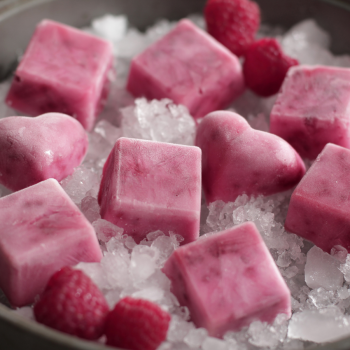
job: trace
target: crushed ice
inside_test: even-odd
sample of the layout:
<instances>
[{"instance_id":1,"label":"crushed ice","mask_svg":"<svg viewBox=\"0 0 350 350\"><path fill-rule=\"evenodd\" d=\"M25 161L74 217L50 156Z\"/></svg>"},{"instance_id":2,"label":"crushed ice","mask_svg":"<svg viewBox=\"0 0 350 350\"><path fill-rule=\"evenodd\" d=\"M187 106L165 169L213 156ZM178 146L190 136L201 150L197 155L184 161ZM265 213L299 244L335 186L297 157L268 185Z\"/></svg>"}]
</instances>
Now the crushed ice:
<instances>
[{"instance_id":1,"label":"crushed ice","mask_svg":"<svg viewBox=\"0 0 350 350\"><path fill-rule=\"evenodd\" d=\"M171 313L172 319L166 342L160 346L160 350L191 349L244 350L260 348L267 349L303 349L310 341L318 343L328 342L350 334L350 255L341 247L336 247L328 254L297 236L286 232L283 227L291 192L265 197L250 198L245 195L238 197L234 203L217 202L202 206L201 234L208 234L234 226L247 221L253 221L258 228L291 292L293 316L288 320L280 314L272 325L257 321L239 332L227 332L222 340L210 337L205 329L196 329L189 319L189 309L180 306L170 291L170 280L160 271L167 259L180 244L182 237L172 234L168 236L159 231L152 232L138 245L118 227L100 218L97 197L103 166L116 140L123 136L142 138L166 142L193 144L195 125L186 108L167 99L159 101L134 100L125 89L131 58L174 28L175 22L161 20L143 33L129 26L126 17L107 15L93 21L92 27L85 29L91 33L103 37L112 43L116 60L116 76L112 77L110 96L95 128L89 135L90 143L88 153L82 165L70 176L61 182L63 187L93 225L103 251L103 260L99 263L81 263L76 267L87 273L101 289L111 307L121 298L127 295L152 300ZM258 37L273 36L280 41L285 52L305 64L322 64L350 67L350 59L348 55L336 56L329 52L330 36L318 26L314 20L306 20L292 27L286 34L281 28L261 26ZM268 131L269 115L276 96L264 100L247 90L230 108L246 117L252 128ZM10 107L0 104L0 118L17 114ZM205 28L203 16L196 15L188 17L199 27ZM0 96L4 100L9 87L9 81L0 83ZM24 317L32 318L32 310L27 307L15 311ZM0 194L4 196L10 192L1 186Z\"/></svg>"},{"instance_id":2,"label":"crushed ice","mask_svg":"<svg viewBox=\"0 0 350 350\"><path fill-rule=\"evenodd\" d=\"M167 98L160 101L154 100L149 102L144 98L140 98L135 101L136 106L132 106L122 109L122 130L125 137L151 140L155 141L175 143L189 145L194 145L195 129L195 124L194 120L190 115L188 109L182 105L177 105Z\"/></svg>"}]
</instances>

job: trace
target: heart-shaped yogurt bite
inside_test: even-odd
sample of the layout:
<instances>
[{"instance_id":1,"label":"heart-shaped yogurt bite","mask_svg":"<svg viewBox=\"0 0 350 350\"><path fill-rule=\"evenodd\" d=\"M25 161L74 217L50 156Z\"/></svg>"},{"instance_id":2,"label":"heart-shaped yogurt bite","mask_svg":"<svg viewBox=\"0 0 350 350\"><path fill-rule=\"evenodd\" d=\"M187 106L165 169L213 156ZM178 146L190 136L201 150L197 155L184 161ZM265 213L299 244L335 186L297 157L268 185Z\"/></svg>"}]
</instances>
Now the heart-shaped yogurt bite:
<instances>
[{"instance_id":1,"label":"heart-shaped yogurt bite","mask_svg":"<svg viewBox=\"0 0 350 350\"><path fill-rule=\"evenodd\" d=\"M196 143L202 150L202 181L207 203L219 200L226 202L233 201L241 194L254 195L268 195L288 190L297 184L305 173L305 167L303 161L294 149L285 141L276 135L252 129L244 118L235 113L226 111L217 111L206 116L200 124L197 130Z\"/></svg>"},{"instance_id":2,"label":"heart-shaped yogurt bite","mask_svg":"<svg viewBox=\"0 0 350 350\"><path fill-rule=\"evenodd\" d=\"M72 173L75 167L80 165L86 153L88 145L88 140L86 132L78 121L67 115L59 113L48 113L34 118L30 117L9 117L0 120L0 183L12 190L16 191L35 184L49 178L53 178L59 181L63 179Z\"/></svg>"}]
</instances>

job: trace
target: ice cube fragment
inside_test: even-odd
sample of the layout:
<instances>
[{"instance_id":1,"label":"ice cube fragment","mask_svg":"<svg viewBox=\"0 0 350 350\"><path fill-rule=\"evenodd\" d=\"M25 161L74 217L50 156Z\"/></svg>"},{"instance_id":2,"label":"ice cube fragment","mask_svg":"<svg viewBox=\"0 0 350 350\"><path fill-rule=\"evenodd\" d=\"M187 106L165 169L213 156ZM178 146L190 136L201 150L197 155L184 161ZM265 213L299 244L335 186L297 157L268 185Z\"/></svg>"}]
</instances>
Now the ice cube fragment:
<instances>
[{"instance_id":1,"label":"ice cube fragment","mask_svg":"<svg viewBox=\"0 0 350 350\"><path fill-rule=\"evenodd\" d=\"M333 247L339 245L345 248L350 252L350 218L349 214L350 210L349 185L350 181L350 150L333 144L328 144L317 158L309 170L293 192L288 210L285 226L286 230L294 233L312 242L325 251L329 253Z\"/></svg>"},{"instance_id":2,"label":"ice cube fragment","mask_svg":"<svg viewBox=\"0 0 350 350\"><path fill-rule=\"evenodd\" d=\"M271 113L270 124L270 132L281 137L293 146L303 158L315 159L327 143L331 143L350 148L350 69L342 68L318 66L298 66L290 69L286 77Z\"/></svg>"},{"instance_id":3,"label":"ice cube fragment","mask_svg":"<svg viewBox=\"0 0 350 350\"><path fill-rule=\"evenodd\" d=\"M166 263L163 270L172 282L172 291L181 303L189 308L192 320L196 326L206 328L211 336L221 337L228 330L236 331L256 320L271 323L279 313L284 313L290 316L290 293L255 225L249 222L212 235L179 248L174 252Z\"/></svg>"},{"instance_id":4,"label":"ice cube fragment","mask_svg":"<svg viewBox=\"0 0 350 350\"><path fill-rule=\"evenodd\" d=\"M122 137L117 141L106 162L103 171L103 175L99 195L99 202L101 206L101 217L124 229L124 233L132 236L138 244L149 232L160 230L167 234L171 231L184 237L184 244L198 239L199 232L201 197L201 150L197 147L172 144L144 140L130 139Z\"/></svg>"},{"instance_id":5,"label":"ice cube fragment","mask_svg":"<svg viewBox=\"0 0 350 350\"><path fill-rule=\"evenodd\" d=\"M149 99L158 99L169 98L177 104L185 105L189 110L191 115L196 118L202 117L212 111L224 108L244 91L244 81L241 66L237 57L214 39L186 19L181 21L173 30L148 48L132 60L127 89L137 97L145 97Z\"/></svg>"},{"instance_id":6,"label":"ice cube fragment","mask_svg":"<svg viewBox=\"0 0 350 350\"><path fill-rule=\"evenodd\" d=\"M325 252L321 249L315 246L308 251L307 255L307 259L305 267L305 281L308 286L313 289L321 288L321 287L327 290L336 290L342 287L344 279L343 274L340 270L340 266L341 262L333 256Z\"/></svg>"},{"instance_id":7,"label":"ice cube fragment","mask_svg":"<svg viewBox=\"0 0 350 350\"><path fill-rule=\"evenodd\" d=\"M107 96L108 86L108 73L112 65L113 56L111 43L71 27L49 20L43 20L38 25L23 57L15 73L11 87L6 99L7 104L17 110L29 115L34 116L49 112L59 112L67 114L75 118L83 125L86 130L91 130L100 109Z\"/></svg>"},{"instance_id":8,"label":"ice cube fragment","mask_svg":"<svg viewBox=\"0 0 350 350\"><path fill-rule=\"evenodd\" d=\"M13 306L22 306L33 302L36 295L43 291L48 280L52 274L64 266L74 265L82 261L87 262L100 262L102 255L94 229L64 191L56 180L50 179L0 199L0 286Z\"/></svg>"}]
</instances>

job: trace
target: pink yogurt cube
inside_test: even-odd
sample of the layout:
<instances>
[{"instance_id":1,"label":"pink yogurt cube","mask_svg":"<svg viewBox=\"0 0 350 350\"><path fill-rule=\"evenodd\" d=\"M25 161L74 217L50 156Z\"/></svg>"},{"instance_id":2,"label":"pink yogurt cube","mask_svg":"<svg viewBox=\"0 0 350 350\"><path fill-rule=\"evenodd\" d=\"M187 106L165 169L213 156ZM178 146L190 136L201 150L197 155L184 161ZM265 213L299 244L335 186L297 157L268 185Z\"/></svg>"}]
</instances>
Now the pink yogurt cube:
<instances>
[{"instance_id":1,"label":"pink yogurt cube","mask_svg":"<svg viewBox=\"0 0 350 350\"><path fill-rule=\"evenodd\" d=\"M318 66L311 67L307 66L298 66L290 69L284 82L275 104L271 113L270 126L270 132L280 136L292 145L303 158L315 159L327 143L333 143L350 149L350 69Z\"/></svg>"},{"instance_id":2,"label":"pink yogurt cube","mask_svg":"<svg viewBox=\"0 0 350 350\"><path fill-rule=\"evenodd\" d=\"M9 92L6 101L9 106L29 115L34 116L49 112L59 112L67 114L75 118L83 125L86 130L91 130L100 109L107 96L108 84L107 76L112 64L112 47L108 42L68 26L48 20L44 20L39 24L17 69Z\"/></svg>"},{"instance_id":3,"label":"pink yogurt cube","mask_svg":"<svg viewBox=\"0 0 350 350\"><path fill-rule=\"evenodd\" d=\"M166 262L163 272L170 278L172 285L172 291L178 299L180 304L188 307L191 315L191 319L197 327L205 327L211 336L222 337L225 332L230 330L237 331L256 320L271 323L279 313L291 314L290 293L255 225L249 222L209 236L177 249Z\"/></svg>"},{"instance_id":4,"label":"pink yogurt cube","mask_svg":"<svg viewBox=\"0 0 350 350\"><path fill-rule=\"evenodd\" d=\"M198 239L199 232L201 197L201 150L196 147L124 138L120 138L116 143L109 156L104 167L102 180L99 195L99 202L101 206L101 217L124 229L124 233L131 235L138 244L149 232L160 230L167 234L171 231L184 237L184 244Z\"/></svg>"},{"instance_id":5,"label":"pink yogurt cube","mask_svg":"<svg viewBox=\"0 0 350 350\"><path fill-rule=\"evenodd\" d=\"M286 230L294 233L312 242L325 251L329 253L336 244L345 247L350 253L350 200L349 195L350 173L350 150L344 148L333 144L328 144L317 158L309 170L296 188L292 195L285 224Z\"/></svg>"},{"instance_id":6,"label":"pink yogurt cube","mask_svg":"<svg viewBox=\"0 0 350 350\"><path fill-rule=\"evenodd\" d=\"M64 191L56 180L50 179L0 199L0 286L13 306L22 306L33 302L36 295L42 292L52 274L64 266L77 264L79 262L99 262L102 256L94 229Z\"/></svg>"},{"instance_id":7,"label":"pink yogurt cube","mask_svg":"<svg viewBox=\"0 0 350 350\"><path fill-rule=\"evenodd\" d=\"M132 60L130 73L127 88L132 94L139 97L143 96L149 99L157 99L168 98L179 104L185 105L189 110L191 115L195 118L203 117L208 113L215 110L224 108L244 91L244 81L240 64L238 58L205 32L198 28L188 20L182 20L173 30Z\"/></svg>"}]
</instances>

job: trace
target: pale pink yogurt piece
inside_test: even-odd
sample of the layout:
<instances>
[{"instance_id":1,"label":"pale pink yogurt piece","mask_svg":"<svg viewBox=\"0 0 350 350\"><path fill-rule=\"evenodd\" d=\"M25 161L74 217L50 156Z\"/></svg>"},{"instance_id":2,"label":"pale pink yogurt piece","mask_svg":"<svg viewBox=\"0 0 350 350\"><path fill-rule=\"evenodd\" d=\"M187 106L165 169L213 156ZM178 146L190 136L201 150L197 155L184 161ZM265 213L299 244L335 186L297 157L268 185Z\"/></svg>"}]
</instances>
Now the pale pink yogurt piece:
<instances>
[{"instance_id":1,"label":"pale pink yogurt piece","mask_svg":"<svg viewBox=\"0 0 350 350\"><path fill-rule=\"evenodd\" d=\"M56 180L50 179L0 199L0 286L13 306L22 306L32 303L36 295L42 292L48 280L52 274L64 266L75 265L80 262L99 262L102 256L96 235L92 226L64 191Z\"/></svg>"},{"instance_id":2,"label":"pale pink yogurt piece","mask_svg":"<svg viewBox=\"0 0 350 350\"><path fill-rule=\"evenodd\" d=\"M172 291L181 304L189 308L191 319L197 327L205 327L211 336L221 337L227 330L237 331L256 320L271 323L279 313L284 313L288 316L291 316L290 293L257 229L253 223L246 223L198 240L192 243L177 249L167 261L163 270L172 282Z\"/></svg>"},{"instance_id":3,"label":"pale pink yogurt piece","mask_svg":"<svg viewBox=\"0 0 350 350\"><path fill-rule=\"evenodd\" d=\"M9 92L6 101L9 106L23 113L34 116L49 112L59 112L67 114L77 119L88 131L92 129L99 111L107 96L108 88L108 73L112 65L113 57L112 47L109 42L68 26L49 20L45 20L39 23L24 55L17 69Z\"/></svg>"},{"instance_id":4,"label":"pale pink yogurt piece","mask_svg":"<svg viewBox=\"0 0 350 350\"><path fill-rule=\"evenodd\" d=\"M226 202L233 202L241 194L254 195L269 195L288 190L297 184L305 173L305 166L297 152L285 141L276 135L252 129L244 118L237 114L229 111L215 111L205 117L197 128L196 145L202 149L202 166L203 186L207 203L219 200Z\"/></svg>"},{"instance_id":5,"label":"pale pink yogurt piece","mask_svg":"<svg viewBox=\"0 0 350 350\"><path fill-rule=\"evenodd\" d=\"M285 224L286 230L296 234L312 242L325 251L329 253L336 244L346 248L350 252L350 180L350 150L344 148L333 144L328 144L317 158L309 170L296 188L292 195Z\"/></svg>"},{"instance_id":6,"label":"pale pink yogurt piece","mask_svg":"<svg viewBox=\"0 0 350 350\"><path fill-rule=\"evenodd\" d=\"M54 178L59 181L73 173L75 167L80 165L87 151L88 145L88 138L86 133L81 124L70 116L58 113L48 113L35 118L27 117L11 117L0 119L0 183L14 191L19 190L50 178Z\"/></svg>"},{"instance_id":7,"label":"pale pink yogurt piece","mask_svg":"<svg viewBox=\"0 0 350 350\"><path fill-rule=\"evenodd\" d=\"M214 39L187 19L181 21L173 30L132 60L130 73L127 88L133 95L139 97L143 96L149 99L156 99L169 98L177 104L185 105L189 110L191 115L195 118L203 117L208 113L215 110L224 108L244 91L244 81L241 66L237 57Z\"/></svg>"},{"instance_id":8,"label":"pale pink yogurt piece","mask_svg":"<svg viewBox=\"0 0 350 350\"><path fill-rule=\"evenodd\" d=\"M350 69L342 68L318 66L299 66L290 68L272 111L270 121L270 132L283 138L295 148L303 158L315 159L327 143L333 143L350 149Z\"/></svg>"},{"instance_id":9,"label":"pale pink yogurt piece","mask_svg":"<svg viewBox=\"0 0 350 350\"><path fill-rule=\"evenodd\" d=\"M149 232L160 230L167 234L171 231L184 237L184 244L198 239L199 234L201 195L201 150L197 147L125 138L120 138L116 143L109 156L104 167L102 180L99 195L99 202L101 206L101 217L124 229L124 233L131 235L138 244Z\"/></svg>"}]
</instances>

